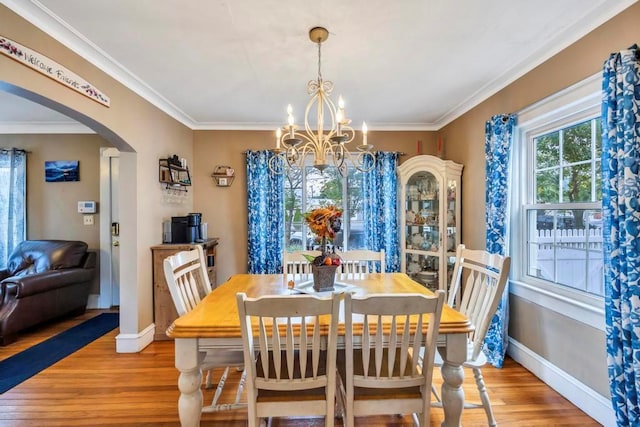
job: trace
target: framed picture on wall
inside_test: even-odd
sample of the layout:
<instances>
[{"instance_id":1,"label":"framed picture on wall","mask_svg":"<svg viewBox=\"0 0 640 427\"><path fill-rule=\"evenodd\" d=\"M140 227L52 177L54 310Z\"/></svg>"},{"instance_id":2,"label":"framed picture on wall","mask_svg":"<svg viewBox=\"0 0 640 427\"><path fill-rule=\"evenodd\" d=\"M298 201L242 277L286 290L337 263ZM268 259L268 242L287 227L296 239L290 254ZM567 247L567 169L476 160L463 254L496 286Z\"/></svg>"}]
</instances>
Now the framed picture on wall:
<instances>
[{"instance_id":1,"label":"framed picture on wall","mask_svg":"<svg viewBox=\"0 0 640 427\"><path fill-rule=\"evenodd\" d=\"M59 160L55 161L45 161L45 182L72 182L79 181L79 161L68 161Z\"/></svg>"}]
</instances>

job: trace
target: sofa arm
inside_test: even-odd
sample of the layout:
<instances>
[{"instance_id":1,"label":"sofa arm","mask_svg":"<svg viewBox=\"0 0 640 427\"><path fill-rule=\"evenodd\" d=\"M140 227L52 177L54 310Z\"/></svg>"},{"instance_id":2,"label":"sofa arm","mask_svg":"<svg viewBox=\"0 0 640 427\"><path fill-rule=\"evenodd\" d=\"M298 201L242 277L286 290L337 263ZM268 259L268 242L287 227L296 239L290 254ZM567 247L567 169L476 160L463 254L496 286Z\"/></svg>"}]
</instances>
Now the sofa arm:
<instances>
[{"instance_id":1,"label":"sofa arm","mask_svg":"<svg viewBox=\"0 0 640 427\"><path fill-rule=\"evenodd\" d=\"M6 269L1 269L0 272L0 282L9 277L10 275L9 271Z\"/></svg>"},{"instance_id":2,"label":"sofa arm","mask_svg":"<svg viewBox=\"0 0 640 427\"><path fill-rule=\"evenodd\" d=\"M89 284L93 277L94 273L94 269L87 269L76 268L69 269L50 271L24 276L18 276L10 277L2 281L3 287L7 293L15 293L15 298L20 298L48 291L52 289L61 288L75 284L85 282Z\"/></svg>"}]
</instances>

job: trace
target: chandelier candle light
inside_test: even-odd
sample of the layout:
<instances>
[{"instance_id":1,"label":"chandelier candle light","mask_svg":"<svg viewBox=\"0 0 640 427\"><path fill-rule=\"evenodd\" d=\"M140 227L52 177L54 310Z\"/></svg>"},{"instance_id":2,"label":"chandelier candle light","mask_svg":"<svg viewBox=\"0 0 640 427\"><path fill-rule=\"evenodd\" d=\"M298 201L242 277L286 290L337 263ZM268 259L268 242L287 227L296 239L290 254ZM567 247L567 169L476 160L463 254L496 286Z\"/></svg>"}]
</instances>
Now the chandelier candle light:
<instances>
[{"instance_id":1,"label":"chandelier candle light","mask_svg":"<svg viewBox=\"0 0 640 427\"><path fill-rule=\"evenodd\" d=\"M350 126L351 120L347 119L345 112L344 100L340 96L337 108L329 96L333 88L333 82L322 80L321 67L321 45L329 36L328 30L322 27L314 27L309 32L309 39L318 45L318 75L316 80L310 80L307 85L307 91L311 97L306 106L304 118L304 132L295 125L292 106L288 104L287 111L287 125L276 130L276 147L272 150L276 155L271 158L269 165L270 170L277 174L283 174L288 168L295 167L300 168L304 166L308 156L314 156L313 166L321 171L331 165L335 166L344 176L349 162L362 173L371 170L375 163L375 158L371 151L374 146L367 144L367 126L363 121L362 130L363 137L362 143L357 145L358 152L351 153L346 145L355 139L355 130ZM310 124L310 117L314 109L316 114L316 124L315 131ZM325 118L329 118L328 127L325 130ZM364 160L368 157L369 161Z\"/></svg>"}]
</instances>

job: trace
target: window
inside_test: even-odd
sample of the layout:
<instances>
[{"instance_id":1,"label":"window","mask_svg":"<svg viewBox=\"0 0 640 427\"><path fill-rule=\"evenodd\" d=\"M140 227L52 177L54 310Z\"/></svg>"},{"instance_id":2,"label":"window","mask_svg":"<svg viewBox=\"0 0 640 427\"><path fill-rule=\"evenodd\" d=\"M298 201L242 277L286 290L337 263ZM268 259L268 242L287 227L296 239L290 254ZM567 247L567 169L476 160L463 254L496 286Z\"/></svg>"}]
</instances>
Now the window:
<instances>
[{"instance_id":1,"label":"window","mask_svg":"<svg viewBox=\"0 0 640 427\"><path fill-rule=\"evenodd\" d=\"M26 172L27 154L24 150L12 149L0 149L0 269L6 268L6 261L13 248L26 237Z\"/></svg>"},{"instance_id":2,"label":"window","mask_svg":"<svg viewBox=\"0 0 640 427\"><path fill-rule=\"evenodd\" d=\"M512 269L513 283L512 292L544 306L586 321L601 328L604 290L602 243L600 76L595 75L519 113L518 134L514 147L510 252L513 256ZM567 306L587 311L569 313Z\"/></svg>"},{"instance_id":3,"label":"window","mask_svg":"<svg viewBox=\"0 0 640 427\"><path fill-rule=\"evenodd\" d=\"M533 130L527 133L526 144L530 146L528 158L529 168L533 173L527 176L527 200L524 206L527 235L527 275L596 295L603 296L602 217L600 198L600 163L601 129L599 117L593 117L583 121L540 133Z\"/></svg>"},{"instance_id":4,"label":"window","mask_svg":"<svg viewBox=\"0 0 640 427\"><path fill-rule=\"evenodd\" d=\"M318 249L320 245L309 230L303 218L304 213L317 206L328 204L335 204L343 209L343 220L342 231L338 233L334 242L336 248L343 250L365 249L364 236L364 226L362 214L362 172L350 167L347 174L344 178L335 167L328 167L322 172L312 166L306 166L302 169L292 168L285 177L285 247L287 251Z\"/></svg>"}]
</instances>

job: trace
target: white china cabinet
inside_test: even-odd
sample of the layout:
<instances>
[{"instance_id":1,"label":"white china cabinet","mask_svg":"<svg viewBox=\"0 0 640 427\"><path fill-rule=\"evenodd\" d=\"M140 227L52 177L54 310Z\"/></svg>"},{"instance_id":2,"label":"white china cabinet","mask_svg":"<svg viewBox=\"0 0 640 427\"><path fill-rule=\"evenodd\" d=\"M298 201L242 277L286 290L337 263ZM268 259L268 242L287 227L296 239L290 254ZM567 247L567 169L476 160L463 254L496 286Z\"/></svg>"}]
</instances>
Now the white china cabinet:
<instances>
[{"instance_id":1,"label":"white china cabinet","mask_svg":"<svg viewBox=\"0 0 640 427\"><path fill-rule=\"evenodd\" d=\"M399 184L400 220L401 271L432 290L440 289L448 291L455 259L456 248L460 241L460 199L462 165L430 155L419 155L411 158L398 167Z\"/></svg>"}]
</instances>

